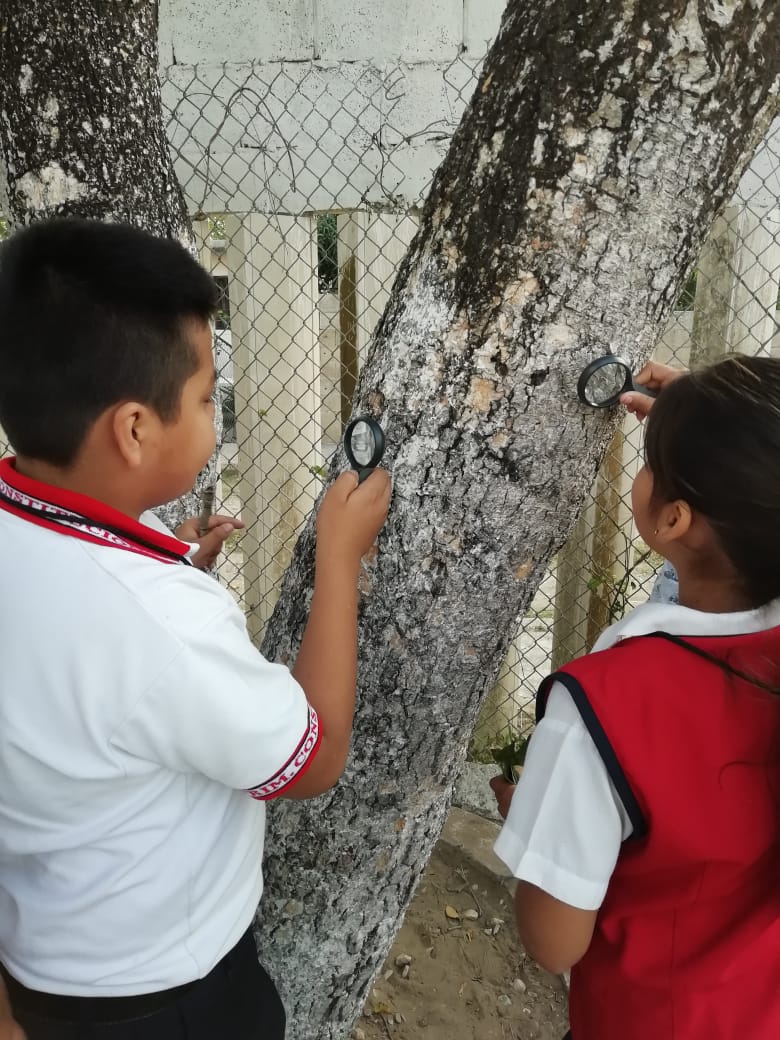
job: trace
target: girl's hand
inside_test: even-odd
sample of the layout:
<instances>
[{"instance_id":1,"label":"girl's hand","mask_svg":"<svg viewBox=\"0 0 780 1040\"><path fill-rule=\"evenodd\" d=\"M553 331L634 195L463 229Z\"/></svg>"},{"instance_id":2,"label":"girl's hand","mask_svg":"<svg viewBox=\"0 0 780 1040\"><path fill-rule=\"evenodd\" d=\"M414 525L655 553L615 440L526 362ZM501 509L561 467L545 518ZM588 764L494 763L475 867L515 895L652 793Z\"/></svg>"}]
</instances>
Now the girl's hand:
<instances>
[{"instance_id":1,"label":"girl's hand","mask_svg":"<svg viewBox=\"0 0 780 1040\"><path fill-rule=\"evenodd\" d=\"M634 383L659 392L677 379L686 374L687 370L673 367L650 361L634 378ZM635 414L640 421L647 417L654 403L654 399L643 394L629 391L621 396L620 401L631 414Z\"/></svg>"},{"instance_id":2,"label":"girl's hand","mask_svg":"<svg viewBox=\"0 0 780 1040\"><path fill-rule=\"evenodd\" d=\"M192 518L185 521L178 527L175 533L177 538L183 541L198 544L199 548L191 558L194 566L203 569L213 566L226 540L236 530L244 528L245 524L237 519L222 515L211 515L208 522L208 532L204 535L199 534L199 518Z\"/></svg>"},{"instance_id":3,"label":"girl's hand","mask_svg":"<svg viewBox=\"0 0 780 1040\"><path fill-rule=\"evenodd\" d=\"M489 782L490 786L493 791L496 798L498 811L503 819L507 817L514 794L516 790L516 785L511 784L502 776L500 775L492 778Z\"/></svg>"}]
</instances>

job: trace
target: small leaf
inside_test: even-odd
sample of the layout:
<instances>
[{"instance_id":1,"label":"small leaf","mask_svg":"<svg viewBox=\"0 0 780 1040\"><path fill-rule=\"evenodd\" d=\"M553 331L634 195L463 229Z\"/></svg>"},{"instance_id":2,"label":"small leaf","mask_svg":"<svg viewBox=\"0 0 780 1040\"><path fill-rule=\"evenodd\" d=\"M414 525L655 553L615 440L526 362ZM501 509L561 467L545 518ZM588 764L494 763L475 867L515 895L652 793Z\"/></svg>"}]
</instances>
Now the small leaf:
<instances>
[{"instance_id":1,"label":"small leaf","mask_svg":"<svg viewBox=\"0 0 780 1040\"><path fill-rule=\"evenodd\" d=\"M460 920L460 916L459 911L449 904L445 906L445 914L448 919L453 920Z\"/></svg>"},{"instance_id":2,"label":"small leaf","mask_svg":"<svg viewBox=\"0 0 780 1040\"><path fill-rule=\"evenodd\" d=\"M393 1008L386 1002L382 1000L378 1000L373 1002L372 1006L374 1015L375 1014L391 1015L395 1013Z\"/></svg>"}]
</instances>

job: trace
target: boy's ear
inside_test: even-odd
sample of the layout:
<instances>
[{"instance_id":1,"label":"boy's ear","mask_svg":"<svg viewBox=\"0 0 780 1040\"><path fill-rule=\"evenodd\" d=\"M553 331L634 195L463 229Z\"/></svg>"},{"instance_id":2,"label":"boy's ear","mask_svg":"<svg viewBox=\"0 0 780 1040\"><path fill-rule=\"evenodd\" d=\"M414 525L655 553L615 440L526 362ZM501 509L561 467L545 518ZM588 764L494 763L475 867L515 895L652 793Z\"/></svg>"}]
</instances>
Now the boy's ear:
<instances>
[{"instance_id":1,"label":"boy's ear","mask_svg":"<svg viewBox=\"0 0 780 1040\"><path fill-rule=\"evenodd\" d=\"M122 403L115 408L111 422L111 429L117 450L130 468L137 468L141 466L151 444L153 428L152 414L147 406L134 401Z\"/></svg>"},{"instance_id":2,"label":"boy's ear","mask_svg":"<svg viewBox=\"0 0 780 1040\"><path fill-rule=\"evenodd\" d=\"M680 499L665 504L658 515L655 535L659 541L668 543L676 541L686 536L690 531L694 517L693 511L688 503Z\"/></svg>"}]
</instances>

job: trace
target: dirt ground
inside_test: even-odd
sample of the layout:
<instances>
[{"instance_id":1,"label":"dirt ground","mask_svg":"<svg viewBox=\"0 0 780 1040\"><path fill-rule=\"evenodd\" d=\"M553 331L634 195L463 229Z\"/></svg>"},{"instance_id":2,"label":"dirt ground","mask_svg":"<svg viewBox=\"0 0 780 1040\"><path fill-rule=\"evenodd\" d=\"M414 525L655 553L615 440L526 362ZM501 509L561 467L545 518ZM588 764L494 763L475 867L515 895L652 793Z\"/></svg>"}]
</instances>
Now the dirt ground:
<instances>
[{"instance_id":1,"label":"dirt ground","mask_svg":"<svg viewBox=\"0 0 780 1040\"><path fill-rule=\"evenodd\" d=\"M566 991L562 980L545 972L525 956L514 932L510 894L496 878L464 860L455 850L440 844L435 850L402 927L352 1036L360 1040L561 1040L568 1028Z\"/></svg>"}]
</instances>

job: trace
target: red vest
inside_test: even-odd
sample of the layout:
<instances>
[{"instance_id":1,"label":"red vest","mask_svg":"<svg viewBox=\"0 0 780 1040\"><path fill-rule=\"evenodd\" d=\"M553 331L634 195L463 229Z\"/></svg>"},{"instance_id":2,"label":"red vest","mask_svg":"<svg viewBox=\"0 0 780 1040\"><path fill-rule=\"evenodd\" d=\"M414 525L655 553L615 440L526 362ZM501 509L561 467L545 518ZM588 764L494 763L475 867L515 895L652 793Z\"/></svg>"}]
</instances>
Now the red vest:
<instances>
[{"instance_id":1,"label":"red vest","mask_svg":"<svg viewBox=\"0 0 780 1040\"><path fill-rule=\"evenodd\" d=\"M754 634L679 640L659 634L634 638L573 662L547 680L539 693L538 710L541 715L552 680L566 684L597 746L634 825L634 834L623 844L587 954L571 973L571 1012L572 1040L780 1040L780 698L732 675L695 653L697 648L760 680L780 687L780 628Z\"/></svg>"}]
</instances>

